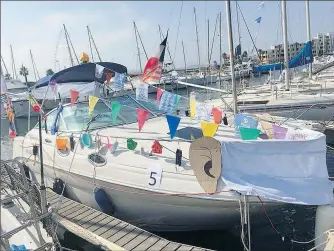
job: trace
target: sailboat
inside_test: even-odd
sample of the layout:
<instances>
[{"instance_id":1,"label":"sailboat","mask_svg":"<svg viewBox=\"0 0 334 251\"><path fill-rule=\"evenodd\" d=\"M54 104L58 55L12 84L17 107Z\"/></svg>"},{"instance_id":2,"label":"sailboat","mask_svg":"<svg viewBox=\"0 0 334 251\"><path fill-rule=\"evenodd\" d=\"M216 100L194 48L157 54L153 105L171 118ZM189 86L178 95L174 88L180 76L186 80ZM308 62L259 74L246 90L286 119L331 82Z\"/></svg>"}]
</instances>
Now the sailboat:
<instances>
[{"instance_id":1,"label":"sailboat","mask_svg":"<svg viewBox=\"0 0 334 251\"><path fill-rule=\"evenodd\" d=\"M176 111L178 95L164 91L158 102L145 99L147 93L141 86L137 96L129 94L104 98L90 96L88 102L76 102L72 100L71 104L62 105L45 115L45 125L42 133L45 183L47 187L65 187L66 196L94 208L104 211L108 207L108 213L133 224L149 230L168 231L183 231L227 228L240 220L239 210L240 194L230 189L223 178L229 170L233 170L235 158L239 159L248 158L248 165L255 170L260 157L263 166L271 170L281 170L279 159L289 156L285 161L284 168L303 168L308 164L308 169L324 167L324 162L309 161L309 158L317 158L324 155L324 134L306 130L298 131L306 137L302 140L262 140L255 137L251 144L240 139L235 132L235 128L212 122L212 116L207 122L193 116L193 110L188 111ZM26 164L34 181L40 182L39 156L33 150L39 143L39 131L36 126L23 137L15 137L13 147L13 158ZM158 55L149 59L144 71L142 86L148 80L159 81L166 47L161 45ZM271 201L254 194L249 197L251 214L279 207L284 204L284 200ZM71 69L56 73L50 80L58 81L70 73ZM244 152L255 146L257 155L250 155ZM97 196L98 191L103 191L103 202ZM313 149L304 157L306 149ZM277 195L275 191L271 190L271 196ZM232 91L236 95L235 83ZM229 29L231 43L233 37ZM104 83L103 77L98 83ZM238 106L235 101L235 113ZM285 194L285 198L294 199ZM84 71L84 74L95 74Z\"/></svg>"},{"instance_id":2,"label":"sailboat","mask_svg":"<svg viewBox=\"0 0 334 251\"><path fill-rule=\"evenodd\" d=\"M312 80L312 65L313 59L311 45L309 18L308 1L306 1L306 5L308 40L304 48L294 57L289 60L288 56L287 39L287 19L285 1L282 1L282 16L284 44L284 50L285 60L284 64L280 63L258 66L254 67L254 72L263 72L273 70L283 70L283 74L284 84L280 81L276 82L269 80L268 84L257 86L252 86L247 89L240 90L238 94L238 104L241 112L258 113L265 113L269 112L273 115L306 120L315 120L328 121L333 119L334 109L334 81L330 79L316 81ZM301 66L309 63L309 78L307 82L298 80L295 81L290 79L289 69ZM229 93L220 97L225 100L209 101L217 106L227 109L226 103L232 102L233 98Z\"/></svg>"}]
</instances>

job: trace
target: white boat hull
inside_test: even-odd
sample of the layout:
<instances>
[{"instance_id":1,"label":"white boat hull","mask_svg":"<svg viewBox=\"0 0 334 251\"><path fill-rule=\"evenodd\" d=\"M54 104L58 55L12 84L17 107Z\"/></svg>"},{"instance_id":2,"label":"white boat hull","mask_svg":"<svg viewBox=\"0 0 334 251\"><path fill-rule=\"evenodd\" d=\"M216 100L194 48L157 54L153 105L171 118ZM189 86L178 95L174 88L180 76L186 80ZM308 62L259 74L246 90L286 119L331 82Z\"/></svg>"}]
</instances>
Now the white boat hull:
<instances>
[{"instance_id":1,"label":"white boat hull","mask_svg":"<svg viewBox=\"0 0 334 251\"><path fill-rule=\"evenodd\" d=\"M119 218L137 226L152 231L180 231L211 230L226 229L239 222L240 213L238 201L233 199L227 200L206 199L198 198L194 196L176 196L172 195L164 196L162 195L158 196L151 192L105 182L106 181L96 180L96 186L103 188L111 200L115 208L115 217ZM67 196L72 199L98 210L100 210L93 196L94 184L93 178L75 174L69 174L59 169L44 165L44 173L46 177L46 186L51 188L54 181L55 173L57 177L67 182L66 189ZM33 174L33 179L38 183L40 179L40 167L39 163L34 164L34 161L28 161L28 165ZM258 213L263 210L260 201L251 204L251 213ZM265 203L266 208L275 208L284 204L279 203Z\"/></svg>"}]
</instances>

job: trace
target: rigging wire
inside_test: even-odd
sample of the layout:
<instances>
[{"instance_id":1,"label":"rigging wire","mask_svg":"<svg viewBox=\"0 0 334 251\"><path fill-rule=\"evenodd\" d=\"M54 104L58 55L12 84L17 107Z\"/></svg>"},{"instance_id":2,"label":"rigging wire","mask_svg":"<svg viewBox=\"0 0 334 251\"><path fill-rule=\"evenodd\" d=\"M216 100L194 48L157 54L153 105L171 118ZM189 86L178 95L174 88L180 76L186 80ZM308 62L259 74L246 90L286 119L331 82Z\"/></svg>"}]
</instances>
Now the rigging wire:
<instances>
[{"instance_id":1,"label":"rigging wire","mask_svg":"<svg viewBox=\"0 0 334 251\"><path fill-rule=\"evenodd\" d=\"M237 3L238 8L242 17L248 32L251 38L253 45L256 50L258 56L260 59L260 56L257 48L255 44L252 36L249 29L243 14L241 9L239 3Z\"/></svg>"},{"instance_id":2,"label":"rigging wire","mask_svg":"<svg viewBox=\"0 0 334 251\"><path fill-rule=\"evenodd\" d=\"M181 4L181 8L179 18L177 33L176 41L174 49L173 61L175 61L176 51L178 41L179 31L181 18L182 14L183 6L183 0L182 0Z\"/></svg>"}]
</instances>

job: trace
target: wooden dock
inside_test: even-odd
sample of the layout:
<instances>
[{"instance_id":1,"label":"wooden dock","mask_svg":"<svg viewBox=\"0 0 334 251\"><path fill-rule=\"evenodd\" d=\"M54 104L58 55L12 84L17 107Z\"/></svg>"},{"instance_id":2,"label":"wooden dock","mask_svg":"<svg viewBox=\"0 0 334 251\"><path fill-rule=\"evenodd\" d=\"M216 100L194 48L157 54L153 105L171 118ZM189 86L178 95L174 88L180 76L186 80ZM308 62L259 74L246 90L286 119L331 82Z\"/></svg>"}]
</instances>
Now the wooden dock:
<instances>
[{"instance_id":1,"label":"wooden dock","mask_svg":"<svg viewBox=\"0 0 334 251\"><path fill-rule=\"evenodd\" d=\"M54 212L53 215L55 220L63 227L69 231L79 236L89 242L106 250L138 250L145 251L143 250L156 251L160 250L177 251L209 251L206 249L169 241L151 233L116 218L64 197L61 204L58 203L59 199L59 195L47 188L47 201L52 207ZM58 205L59 209L55 210Z\"/></svg>"}]
</instances>

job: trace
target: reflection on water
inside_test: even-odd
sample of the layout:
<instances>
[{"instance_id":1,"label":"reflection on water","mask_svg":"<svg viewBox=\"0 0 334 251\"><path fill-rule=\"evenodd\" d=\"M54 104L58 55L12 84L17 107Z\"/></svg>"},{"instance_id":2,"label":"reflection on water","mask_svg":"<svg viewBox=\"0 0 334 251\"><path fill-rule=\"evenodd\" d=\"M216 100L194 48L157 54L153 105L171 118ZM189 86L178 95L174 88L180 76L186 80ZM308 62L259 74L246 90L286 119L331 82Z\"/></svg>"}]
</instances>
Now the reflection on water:
<instances>
[{"instance_id":1,"label":"reflection on water","mask_svg":"<svg viewBox=\"0 0 334 251\"><path fill-rule=\"evenodd\" d=\"M264 213L260 213L250 218L251 222L252 250L258 251L307 250L313 247L313 243L305 245L301 244L294 244L288 239L290 238L301 241L307 241L314 238L315 214L316 207L312 206L303 206L287 205L279 209L270 212L269 214L273 223L280 233L285 237L285 241L273 230ZM165 233L157 233L157 234L170 240L208 248L218 250L227 250L242 251L243 249L240 239L240 225L236 223L237 225L225 231L202 231L178 233L173 232ZM1 159L10 159L12 155L12 139L8 139L8 121L2 118L1 123ZM16 118L16 128L19 136L25 135L28 129L28 122L26 118ZM327 164L330 175L334 175L334 151L328 151L327 158ZM30 125L31 129L37 124L37 118L31 118Z\"/></svg>"}]
</instances>

